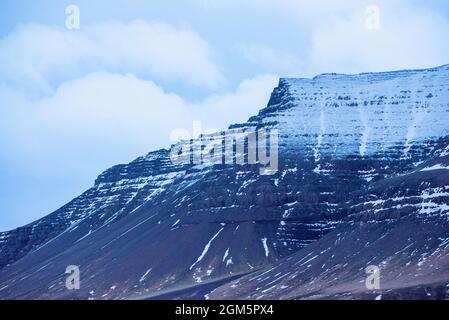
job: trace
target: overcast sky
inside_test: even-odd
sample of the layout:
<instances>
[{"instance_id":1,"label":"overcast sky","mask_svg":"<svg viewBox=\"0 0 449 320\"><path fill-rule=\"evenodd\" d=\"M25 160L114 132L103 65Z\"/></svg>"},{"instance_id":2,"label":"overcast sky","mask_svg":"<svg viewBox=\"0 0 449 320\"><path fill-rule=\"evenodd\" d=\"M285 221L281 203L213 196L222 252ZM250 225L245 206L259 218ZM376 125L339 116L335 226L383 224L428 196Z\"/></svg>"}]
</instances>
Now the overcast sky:
<instances>
[{"instance_id":1,"label":"overcast sky","mask_svg":"<svg viewBox=\"0 0 449 320\"><path fill-rule=\"evenodd\" d=\"M190 1L96 0L77 1L45 0L1 0L0 8L0 230L6 230L26 224L53 211L93 185L95 177L110 166L126 162L157 148L170 147L169 134L176 128L192 129L192 121L201 120L204 128L222 129L232 123L245 121L267 103L271 91L281 77L310 77L323 72L338 72L349 73L430 67L449 63L449 1L390 0L382 1L344 0L340 1L264 0L194 0ZM80 11L80 29L67 29L67 5L77 5Z\"/></svg>"}]
</instances>

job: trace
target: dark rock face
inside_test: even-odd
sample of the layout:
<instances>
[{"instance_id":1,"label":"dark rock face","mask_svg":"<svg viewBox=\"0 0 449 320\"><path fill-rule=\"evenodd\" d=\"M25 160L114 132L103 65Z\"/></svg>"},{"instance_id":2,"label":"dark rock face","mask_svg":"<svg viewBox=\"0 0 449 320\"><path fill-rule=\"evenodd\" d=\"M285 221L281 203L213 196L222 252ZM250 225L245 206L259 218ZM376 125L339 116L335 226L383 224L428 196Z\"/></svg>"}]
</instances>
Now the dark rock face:
<instances>
[{"instance_id":1,"label":"dark rock face","mask_svg":"<svg viewBox=\"0 0 449 320\"><path fill-rule=\"evenodd\" d=\"M273 128L279 130L279 169L275 175L260 175L259 165L175 165L170 159L170 150L158 150L127 164L116 166L100 175L91 189L50 215L27 226L0 235L0 298L50 299L123 299L167 295L174 298L178 289L194 298L203 298L210 287L210 298L371 298L373 294L361 288L360 279L368 262L383 264L385 260L389 297L421 296L430 289L438 299L442 296L443 272L432 272L432 266L447 267L447 206L448 202L447 155L449 151L449 66L434 69L348 76L344 75L322 75L312 79L281 79L266 108L245 123L230 128ZM66 289L64 271L68 265L79 265L81 273L81 289L73 291ZM398 285L400 277L410 280L410 290ZM433 258L420 263L425 253ZM400 267L408 258L412 262L406 267Z\"/></svg>"},{"instance_id":2,"label":"dark rock face","mask_svg":"<svg viewBox=\"0 0 449 320\"><path fill-rule=\"evenodd\" d=\"M349 216L337 228L309 246L263 270L216 288L210 295L210 299L399 299L448 299L449 293L449 156L431 160L408 173L372 183L365 191L348 203ZM365 284L367 276L365 270L370 265L378 266L380 270L380 285L379 289L369 290Z\"/></svg>"},{"instance_id":3,"label":"dark rock face","mask_svg":"<svg viewBox=\"0 0 449 320\"><path fill-rule=\"evenodd\" d=\"M89 222L95 228L113 221L127 214L146 201L153 192L157 193L160 185L165 183L182 168L171 165L167 155L169 151L161 150L149 154L145 157L139 158L127 165L119 165L108 170L97 178L95 186L55 212L31 224L0 235L0 268L16 261L31 251L64 232L69 227L73 228L80 222ZM163 173L169 173L167 178Z\"/></svg>"}]
</instances>

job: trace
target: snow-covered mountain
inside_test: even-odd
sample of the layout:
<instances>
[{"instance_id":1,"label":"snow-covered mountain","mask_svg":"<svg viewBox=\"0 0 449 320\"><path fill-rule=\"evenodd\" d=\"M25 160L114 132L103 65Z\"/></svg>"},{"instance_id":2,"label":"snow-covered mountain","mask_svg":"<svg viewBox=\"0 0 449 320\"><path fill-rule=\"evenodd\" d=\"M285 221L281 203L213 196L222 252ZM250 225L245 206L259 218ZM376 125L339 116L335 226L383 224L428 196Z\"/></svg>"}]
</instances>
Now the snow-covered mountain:
<instances>
[{"instance_id":1,"label":"snow-covered mountain","mask_svg":"<svg viewBox=\"0 0 449 320\"><path fill-rule=\"evenodd\" d=\"M448 266L449 162L449 65L432 69L351 75L324 74L311 79L281 79L267 106L245 123L232 125L229 130L263 128L277 129L279 133L279 170L273 175L261 175L258 165L214 165L172 164L169 150L157 150L126 165L118 165L100 174L92 188L57 211L27 226L0 234L0 298L45 298L114 299L162 297L217 298L370 298L380 296L443 297ZM361 281L365 266L376 263L382 266L388 288L381 292L368 292ZM81 272L81 289L70 291L65 288L65 270L68 265L78 265Z\"/></svg>"}]
</instances>

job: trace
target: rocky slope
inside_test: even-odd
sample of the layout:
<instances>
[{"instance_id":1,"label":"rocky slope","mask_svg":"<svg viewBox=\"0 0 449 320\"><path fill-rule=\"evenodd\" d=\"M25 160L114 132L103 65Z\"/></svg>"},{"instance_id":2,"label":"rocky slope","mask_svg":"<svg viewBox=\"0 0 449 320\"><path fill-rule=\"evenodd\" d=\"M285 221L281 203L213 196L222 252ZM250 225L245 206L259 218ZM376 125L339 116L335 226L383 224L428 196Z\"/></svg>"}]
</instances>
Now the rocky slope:
<instances>
[{"instance_id":1,"label":"rocky slope","mask_svg":"<svg viewBox=\"0 0 449 320\"><path fill-rule=\"evenodd\" d=\"M211 292L206 292L211 299L376 299L449 299L449 155L428 162L405 174L385 179L372 184L347 204L349 215L347 219L334 230L309 246L263 270L216 288ZM379 289L368 289L365 284L367 278L366 267L376 265L379 269Z\"/></svg>"},{"instance_id":2,"label":"rocky slope","mask_svg":"<svg viewBox=\"0 0 449 320\"><path fill-rule=\"evenodd\" d=\"M409 236L418 246L425 242L416 235L429 226L433 238L445 239L448 230L443 209L448 202L445 196L428 196L437 202L418 207L427 196L446 192L447 179L437 171L433 181L434 170L420 171L422 165L432 166L449 152L449 65L433 69L352 75L323 75L310 79L281 79L266 108L243 124L232 125L229 129L276 128L279 132L279 170L273 175L260 175L259 165L214 165L172 164L169 150L158 150L127 164L114 167L100 175L91 189L54 213L25 227L0 234L0 298L121 299L143 297L217 281L230 280L250 272L267 272L267 275L247 276L220 287L211 293L211 297L266 298L339 297L344 286L357 297L358 272L369 259L391 257L409 245L404 239L393 241L394 247L386 244L397 235ZM81 272L81 290L70 291L65 288L65 270L68 265L79 265ZM348 255L352 255L350 271L341 267ZM315 280L330 274L338 278L337 282ZM426 272L426 279L439 281L440 277ZM429 250L434 249L446 240L435 240ZM373 249L372 256L364 252L365 246ZM425 283L424 278L411 275L419 283ZM444 257L437 254L439 263L444 267ZM428 186L423 184L422 178L433 180ZM334 273L336 267L348 273ZM424 263L422 268L429 272L430 268ZM425 220L418 213L428 213ZM385 234L382 241L375 240ZM330 265L322 267L325 260Z\"/></svg>"}]
</instances>

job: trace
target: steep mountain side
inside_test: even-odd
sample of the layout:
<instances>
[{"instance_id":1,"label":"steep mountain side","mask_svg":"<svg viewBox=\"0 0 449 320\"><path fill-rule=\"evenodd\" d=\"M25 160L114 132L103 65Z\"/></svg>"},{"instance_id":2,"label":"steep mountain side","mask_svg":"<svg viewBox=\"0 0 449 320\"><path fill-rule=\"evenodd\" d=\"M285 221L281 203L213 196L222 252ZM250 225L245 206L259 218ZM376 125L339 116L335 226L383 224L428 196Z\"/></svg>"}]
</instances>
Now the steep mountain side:
<instances>
[{"instance_id":1,"label":"steep mountain side","mask_svg":"<svg viewBox=\"0 0 449 320\"><path fill-rule=\"evenodd\" d=\"M163 190L165 185L169 184L174 178L182 174L182 167L172 165L167 150L160 150L139 158L127 165L120 165L112 168L99 176L92 188L53 213L37 221L9 232L0 233L0 269L6 265L15 262L29 252L38 248L45 243L56 237L69 228L74 229L82 221L90 223L94 229L119 219L149 200Z\"/></svg>"},{"instance_id":2,"label":"steep mountain side","mask_svg":"<svg viewBox=\"0 0 449 320\"><path fill-rule=\"evenodd\" d=\"M425 163L408 173L371 184L365 191L348 204L350 214L345 222L313 244L263 270L217 288L208 296L212 299L382 299L449 299L449 155ZM379 268L379 289L368 289L365 284L367 276L366 268L373 265Z\"/></svg>"},{"instance_id":3,"label":"steep mountain side","mask_svg":"<svg viewBox=\"0 0 449 320\"><path fill-rule=\"evenodd\" d=\"M425 70L355 75L322 75L312 79L281 79L266 108L246 123L231 126L222 136L238 129L271 128L279 131L279 167L275 175L261 175L258 164L173 164L169 157L172 149L153 152L128 164L113 167L99 176L94 187L54 213L23 228L0 234L0 298L80 298L113 299L134 297L186 287L247 273L265 267L294 252L301 254L317 240L335 234L334 228L348 228L348 219L370 209L372 198L366 188L410 172L429 159L442 156L448 152L449 121L449 66ZM82 286L80 290L70 291L65 288L65 270L68 265L80 265ZM192 143L204 143L195 139Z\"/></svg>"}]
</instances>

